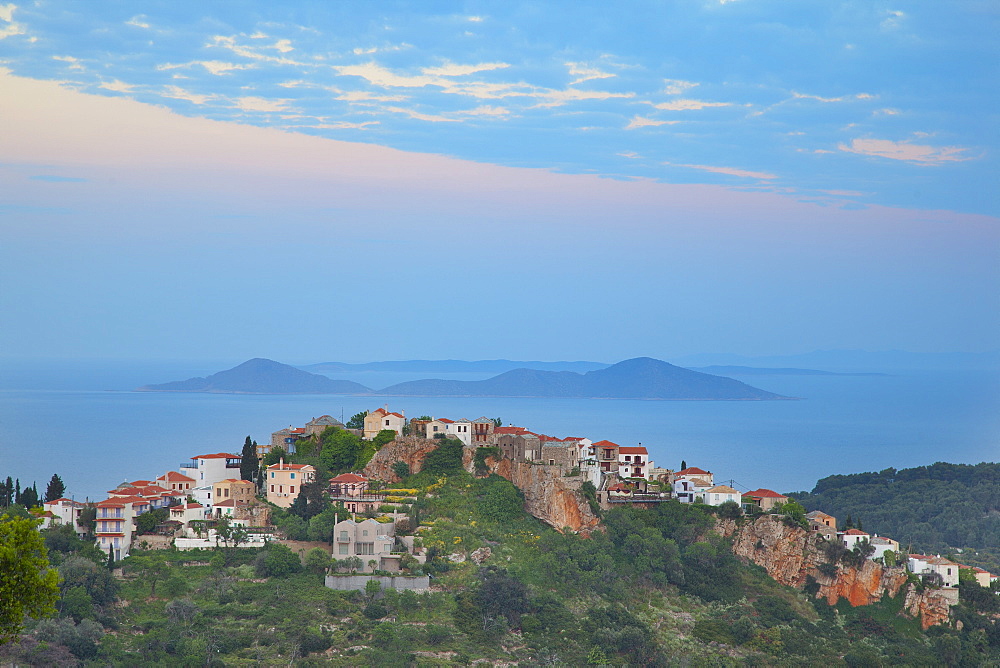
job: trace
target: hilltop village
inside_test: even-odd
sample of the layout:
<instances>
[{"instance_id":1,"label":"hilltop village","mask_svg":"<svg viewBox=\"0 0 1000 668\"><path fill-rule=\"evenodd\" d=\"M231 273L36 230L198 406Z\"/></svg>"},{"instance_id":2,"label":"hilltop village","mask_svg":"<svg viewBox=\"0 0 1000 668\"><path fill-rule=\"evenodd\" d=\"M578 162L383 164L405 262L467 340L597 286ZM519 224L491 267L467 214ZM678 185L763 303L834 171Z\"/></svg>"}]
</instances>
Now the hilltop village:
<instances>
[{"instance_id":1,"label":"hilltop village","mask_svg":"<svg viewBox=\"0 0 1000 668\"><path fill-rule=\"evenodd\" d=\"M767 488L742 491L716 481L713 472L684 464L678 471L656 466L644 445L629 446L585 437L553 437L484 417L474 420L424 417L412 419L384 407L358 416L351 428L329 415L272 432L269 440L253 448L256 474L243 477L245 454L229 452L199 454L158 476L121 483L94 505L63 498L46 501L36 514L45 524L71 524L81 536L88 533L84 510L91 506L96 546L116 561L126 558L134 545L145 548L170 545L180 550L231 545L257 547L286 539L270 520L273 510L308 504L318 494L345 511L336 518L330 550L332 559L358 558L363 573L400 574L427 559L410 511L419 490L386 489L385 485L420 467L419 457L443 442L461 443L464 461L479 474L500 471L525 492L528 511L559 529L585 532L596 527L596 517L568 520L565 513L553 520L552 507L565 502L559 496L571 491L583 510L569 513L571 518L586 514L588 502L594 512L626 503L648 508L667 501L718 507L722 517L773 515L791 517L822 540L885 566L903 566L927 583L953 591L964 568L984 588L998 580L996 575L937 556L904 553L893 538L868 533L818 510L807 514L790 498ZM337 430L377 444L370 462L361 469L318 481L316 466L288 462L301 445ZM558 484L540 484L540 491L526 488L542 478ZM406 535L395 535L398 522L406 526ZM153 511L160 511L156 523L147 521ZM426 580L409 586L427 587ZM531 471L528 478L515 472Z\"/></svg>"}]
</instances>

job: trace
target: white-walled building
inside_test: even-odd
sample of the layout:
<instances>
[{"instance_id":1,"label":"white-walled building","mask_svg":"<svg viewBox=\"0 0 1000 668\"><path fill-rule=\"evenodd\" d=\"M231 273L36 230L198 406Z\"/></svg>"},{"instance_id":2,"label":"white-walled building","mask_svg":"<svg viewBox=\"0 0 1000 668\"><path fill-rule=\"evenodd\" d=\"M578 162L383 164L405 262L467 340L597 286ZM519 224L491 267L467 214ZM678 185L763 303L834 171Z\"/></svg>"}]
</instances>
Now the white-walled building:
<instances>
[{"instance_id":1,"label":"white-walled building","mask_svg":"<svg viewBox=\"0 0 1000 668\"><path fill-rule=\"evenodd\" d=\"M738 506L741 504L741 493L731 487L723 485L719 485L707 489L702 493L703 503L708 505L717 506L730 501L734 503Z\"/></svg>"},{"instance_id":2,"label":"white-walled building","mask_svg":"<svg viewBox=\"0 0 1000 668\"><path fill-rule=\"evenodd\" d=\"M66 498L60 498L52 501L44 502L43 508L54 516L54 524L67 524L74 527L75 532L80 535L86 534L87 530L79 525L80 514L87 504Z\"/></svg>"},{"instance_id":3,"label":"white-walled building","mask_svg":"<svg viewBox=\"0 0 1000 668\"><path fill-rule=\"evenodd\" d=\"M191 462L187 462L180 465L180 473L194 479L194 486L213 485L220 481L238 476L242 458L240 454L226 453L214 453L193 457Z\"/></svg>"},{"instance_id":4,"label":"white-walled building","mask_svg":"<svg viewBox=\"0 0 1000 668\"><path fill-rule=\"evenodd\" d=\"M624 478L645 478L653 464L649 457L647 449L643 446L639 445L634 447L630 446L620 446L618 450L618 471L620 476Z\"/></svg>"}]
</instances>

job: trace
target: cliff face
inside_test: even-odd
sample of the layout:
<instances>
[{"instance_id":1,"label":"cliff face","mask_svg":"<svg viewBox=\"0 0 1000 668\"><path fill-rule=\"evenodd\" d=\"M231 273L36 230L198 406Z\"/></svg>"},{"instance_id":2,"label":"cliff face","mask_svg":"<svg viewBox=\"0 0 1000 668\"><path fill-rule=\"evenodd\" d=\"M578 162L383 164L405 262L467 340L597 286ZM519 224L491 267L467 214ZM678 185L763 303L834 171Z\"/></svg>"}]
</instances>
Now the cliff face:
<instances>
[{"instance_id":1,"label":"cliff face","mask_svg":"<svg viewBox=\"0 0 1000 668\"><path fill-rule=\"evenodd\" d=\"M959 592L954 589L928 589L918 593L914 587L907 591L903 609L913 617L920 619L921 625L924 631L931 626L949 623L950 618L950 607L957 604L959 599Z\"/></svg>"},{"instance_id":2,"label":"cliff face","mask_svg":"<svg viewBox=\"0 0 1000 668\"><path fill-rule=\"evenodd\" d=\"M884 596L895 596L906 582L907 574L903 567L886 567L867 559L860 568L839 563L833 576L829 576L818 570L821 564L828 563L821 546L823 541L820 536L794 526L789 526L779 519L769 516L763 516L754 521L739 525L733 520L720 520L717 527L722 534L733 538L734 553L765 568L770 576L780 583L802 589L810 575L820 587L815 597L823 597L832 605L842 598L847 599L852 606L867 605L877 602ZM915 599L913 606L916 611L922 604L928 611L923 619L933 618L937 624L948 620L947 606L942 619L937 603Z\"/></svg>"},{"instance_id":3,"label":"cliff face","mask_svg":"<svg viewBox=\"0 0 1000 668\"><path fill-rule=\"evenodd\" d=\"M379 449L362 471L364 476L388 482L397 482L401 479L393 472L392 467L397 461L406 462L411 473L417 473L421 470L424 458L438 446L440 442L410 436L399 437Z\"/></svg>"},{"instance_id":4,"label":"cliff face","mask_svg":"<svg viewBox=\"0 0 1000 668\"><path fill-rule=\"evenodd\" d=\"M599 525L599 518L593 514L587 502L578 491L585 480L584 476L565 477L559 467L514 462L504 459L498 462L488 461L491 465L491 470L510 481L521 490L525 497L525 508L527 512L560 531L565 529L587 535Z\"/></svg>"},{"instance_id":5,"label":"cliff face","mask_svg":"<svg viewBox=\"0 0 1000 668\"><path fill-rule=\"evenodd\" d=\"M489 470L511 481L525 495L525 510L534 516L561 531L566 528L572 531L587 534L599 524L599 520L591 511L587 501L577 492L586 478L582 476L564 477L558 467L517 463L506 460L487 459ZM389 482L396 482L400 480L391 469L397 461L407 462L411 473L416 473L421 470L424 458L439 445L438 441L429 440L413 437L400 437L380 448L362 472L365 476ZM467 446L463 451L463 464L467 471L474 472L474 456L476 448Z\"/></svg>"}]
</instances>

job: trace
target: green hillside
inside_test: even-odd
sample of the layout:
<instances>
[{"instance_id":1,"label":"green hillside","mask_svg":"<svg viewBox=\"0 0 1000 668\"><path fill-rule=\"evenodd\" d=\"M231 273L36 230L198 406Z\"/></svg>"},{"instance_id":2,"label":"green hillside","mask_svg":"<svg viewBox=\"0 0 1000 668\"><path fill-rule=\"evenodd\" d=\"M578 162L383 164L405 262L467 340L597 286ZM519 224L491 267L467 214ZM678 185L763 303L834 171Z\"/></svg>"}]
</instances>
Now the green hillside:
<instances>
[{"instance_id":1,"label":"green hillside","mask_svg":"<svg viewBox=\"0 0 1000 668\"><path fill-rule=\"evenodd\" d=\"M433 590L424 594L370 591L338 592L323 587L321 574L329 564L328 552L308 554L304 563L285 546L196 552L162 551L138 552L124 561L122 577L110 577L102 555L54 529L45 532L50 555L64 577L58 617L35 623L20 644L0 647L0 662L40 665L140 665L169 666L240 665L425 666L466 665L480 659L512 665L716 666L887 665L986 665L1000 661L1000 625L963 608L966 630L935 629L925 635L914 621L897 616L901 599L866 608L832 607L772 581L760 567L744 565L732 555L727 541L710 530L715 518L708 508L668 502L651 511L627 507L604 513L604 530L589 537L558 533L523 512L520 491L497 476L478 479L460 470L460 459L444 456L432 460L432 471L408 477L398 486L417 499L410 507L411 521L430 558L426 565L408 564L413 572L430 574ZM466 556L487 547L491 554L479 565L454 555ZM981 607L996 604L997 596L983 589Z\"/></svg>"},{"instance_id":2,"label":"green hillside","mask_svg":"<svg viewBox=\"0 0 1000 668\"><path fill-rule=\"evenodd\" d=\"M841 525L850 517L855 527L860 522L865 531L891 537L899 541L902 547L911 546L914 552L952 553L960 562L983 567L995 573L1000 572L1000 463L968 465L937 462L933 465L899 470L891 468L878 472L830 476L819 480L811 492L789 493L808 510L821 510L836 517Z\"/></svg>"}]
</instances>

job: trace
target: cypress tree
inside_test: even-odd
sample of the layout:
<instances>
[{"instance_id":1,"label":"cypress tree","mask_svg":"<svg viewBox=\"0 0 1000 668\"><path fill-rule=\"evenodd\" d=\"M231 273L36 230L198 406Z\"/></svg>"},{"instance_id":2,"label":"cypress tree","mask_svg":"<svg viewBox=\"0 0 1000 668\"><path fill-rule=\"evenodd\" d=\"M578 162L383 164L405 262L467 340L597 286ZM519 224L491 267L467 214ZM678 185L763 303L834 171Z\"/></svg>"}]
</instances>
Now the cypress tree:
<instances>
[{"instance_id":1,"label":"cypress tree","mask_svg":"<svg viewBox=\"0 0 1000 668\"><path fill-rule=\"evenodd\" d=\"M850 514L848 514L846 518L844 526L845 530L853 528L853 522Z\"/></svg>"},{"instance_id":2,"label":"cypress tree","mask_svg":"<svg viewBox=\"0 0 1000 668\"><path fill-rule=\"evenodd\" d=\"M21 489L19 479L18 477L15 481L14 496L14 504L21 504Z\"/></svg>"},{"instance_id":3,"label":"cypress tree","mask_svg":"<svg viewBox=\"0 0 1000 668\"><path fill-rule=\"evenodd\" d=\"M46 488L45 501L53 501L62 497L65 491L65 486L62 480L57 474L53 474Z\"/></svg>"},{"instance_id":4,"label":"cypress tree","mask_svg":"<svg viewBox=\"0 0 1000 668\"><path fill-rule=\"evenodd\" d=\"M115 562L113 544L109 544L109 550L107 566L108 570L113 570Z\"/></svg>"},{"instance_id":5,"label":"cypress tree","mask_svg":"<svg viewBox=\"0 0 1000 668\"><path fill-rule=\"evenodd\" d=\"M248 435L245 440L241 455L241 465L240 463L241 479L249 481L255 481L257 476L258 468L258 464L256 443Z\"/></svg>"},{"instance_id":6,"label":"cypress tree","mask_svg":"<svg viewBox=\"0 0 1000 668\"><path fill-rule=\"evenodd\" d=\"M681 470L685 470L687 467L686 461L682 459L680 471Z\"/></svg>"}]
</instances>

